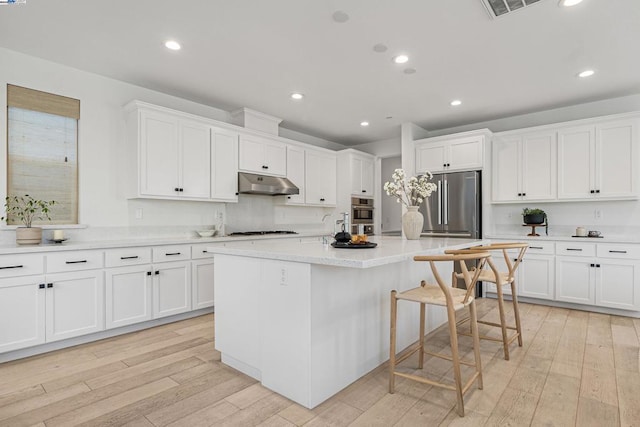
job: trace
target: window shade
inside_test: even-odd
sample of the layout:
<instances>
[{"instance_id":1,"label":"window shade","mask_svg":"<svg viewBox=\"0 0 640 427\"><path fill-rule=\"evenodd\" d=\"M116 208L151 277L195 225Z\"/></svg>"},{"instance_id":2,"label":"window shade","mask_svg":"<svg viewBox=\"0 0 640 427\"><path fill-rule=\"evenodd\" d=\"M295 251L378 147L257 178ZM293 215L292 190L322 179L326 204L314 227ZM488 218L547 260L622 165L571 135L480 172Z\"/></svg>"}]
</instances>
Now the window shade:
<instances>
[{"instance_id":1,"label":"window shade","mask_svg":"<svg viewBox=\"0 0 640 427\"><path fill-rule=\"evenodd\" d=\"M8 84L7 87L7 103L8 107L14 107L67 117L79 120L80 116L80 100L49 93Z\"/></svg>"}]
</instances>

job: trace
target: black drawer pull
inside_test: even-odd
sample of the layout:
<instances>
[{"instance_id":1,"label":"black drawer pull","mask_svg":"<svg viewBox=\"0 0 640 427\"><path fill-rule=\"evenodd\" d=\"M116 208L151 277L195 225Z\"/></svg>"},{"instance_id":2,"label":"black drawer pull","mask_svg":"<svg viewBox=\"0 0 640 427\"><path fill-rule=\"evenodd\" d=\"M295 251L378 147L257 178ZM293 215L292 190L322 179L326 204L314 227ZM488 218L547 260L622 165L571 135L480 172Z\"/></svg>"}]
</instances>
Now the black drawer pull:
<instances>
[{"instance_id":1,"label":"black drawer pull","mask_svg":"<svg viewBox=\"0 0 640 427\"><path fill-rule=\"evenodd\" d=\"M596 264L596 268L600 268L601 267L600 264Z\"/></svg>"},{"instance_id":2,"label":"black drawer pull","mask_svg":"<svg viewBox=\"0 0 640 427\"><path fill-rule=\"evenodd\" d=\"M127 256L125 257L120 257L121 260L136 259L140 258L138 257L140 256Z\"/></svg>"},{"instance_id":3,"label":"black drawer pull","mask_svg":"<svg viewBox=\"0 0 640 427\"><path fill-rule=\"evenodd\" d=\"M173 253L167 253L164 255L168 256L172 256L181 255L181 253L180 252L177 252Z\"/></svg>"},{"instance_id":4,"label":"black drawer pull","mask_svg":"<svg viewBox=\"0 0 640 427\"><path fill-rule=\"evenodd\" d=\"M53 283L47 283L47 288L52 288L53 287Z\"/></svg>"},{"instance_id":5,"label":"black drawer pull","mask_svg":"<svg viewBox=\"0 0 640 427\"><path fill-rule=\"evenodd\" d=\"M590 266L591 267L595 267L595 264L591 263Z\"/></svg>"},{"instance_id":6,"label":"black drawer pull","mask_svg":"<svg viewBox=\"0 0 640 427\"><path fill-rule=\"evenodd\" d=\"M87 263L87 260L79 260L77 261L67 261L64 263L68 264L72 264Z\"/></svg>"},{"instance_id":7,"label":"black drawer pull","mask_svg":"<svg viewBox=\"0 0 640 427\"><path fill-rule=\"evenodd\" d=\"M267 169L270 168L266 165L263 165L262 168L263 169Z\"/></svg>"},{"instance_id":8,"label":"black drawer pull","mask_svg":"<svg viewBox=\"0 0 640 427\"><path fill-rule=\"evenodd\" d=\"M40 284L38 285L39 289L43 289L45 288L45 284Z\"/></svg>"},{"instance_id":9,"label":"black drawer pull","mask_svg":"<svg viewBox=\"0 0 640 427\"><path fill-rule=\"evenodd\" d=\"M323 202L326 200L324 198L320 198L320 201Z\"/></svg>"},{"instance_id":10,"label":"black drawer pull","mask_svg":"<svg viewBox=\"0 0 640 427\"><path fill-rule=\"evenodd\" d=\"M626 254L627 252L628 251L620 250L609 250L609 253L617 253Z\"/></svg>"},{"instance_id":11,"label":"black drawer pull","mask_svg":"<svg viewBox=\"0 0 640 427\"><path fill-rule=\"evenodd\" d=\"M582 249L576 248L568 248L565 250L570 251L582 251Z\"/></svg>"},{"instance_id":12,"label":"black drawer pull","mask_svg":"<svg viewBox=\"0 0 640 427\"><path fill-rule=\"evenodd\" d=\"M160 272L158 269L156 272L155 270L155 275L159 275L160 273Z\"/></svg>"},{"instance_id":13,"label":"black drawer pull","mask_svg":"<svg viewBox=\"0 0 640 427\"><path fill-rule=\"evenodd\" d=\"M530 249L545 249L542 247L534 246L530 246Z\"/></svg>"},{"instance_id":14,"label":"black drawer pull","mask_svg":"<svg viewBox=\"0 0 640 427\"><path fill-rule=\"evenodd\" d=\"M203 250L202 253L208 253L208 251L207 250Z\"/></svg>"},{"instance_id":15,"label":"black drawer pull","mask_svg":"<svg viewBox=\"0 0 640 427\"><path fill-rule=\"evenodd\" d=\"M16 265L12 266L6 266L0 267L0 270L4 269L8 269L23 268L23 265Z\"/></svg>"}]
</instances>

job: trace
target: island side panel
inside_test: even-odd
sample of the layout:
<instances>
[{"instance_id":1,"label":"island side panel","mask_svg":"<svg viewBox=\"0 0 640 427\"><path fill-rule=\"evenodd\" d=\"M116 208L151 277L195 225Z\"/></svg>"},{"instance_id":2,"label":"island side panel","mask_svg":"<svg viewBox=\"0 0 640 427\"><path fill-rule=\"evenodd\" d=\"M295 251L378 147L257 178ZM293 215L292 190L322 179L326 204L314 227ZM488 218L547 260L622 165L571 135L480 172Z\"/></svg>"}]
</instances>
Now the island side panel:
<instances>
[{"instance_id":1,"label":"island side panel","mask_svg":"<svg viewBox=\"0 0 640 427\"><path fill-rule=\"evenodd\" d=\"M312 265L311 274L311 326L312 330L311 349L311 408L316 406L342 389L388 360L389 355L390 307L390 290L402 291L418 286L422 279L434 281L428 263L418 263L413 260L365 269L346 268ZM414 303L399 302L397 349L402 350L417 341L419 337L419 305ZM427 306L426 327L429 332L446 321L446 311L442 307ZM445 277L450 276L452 269L443 268L440 273Z\"/></svg>"}]
</instances>

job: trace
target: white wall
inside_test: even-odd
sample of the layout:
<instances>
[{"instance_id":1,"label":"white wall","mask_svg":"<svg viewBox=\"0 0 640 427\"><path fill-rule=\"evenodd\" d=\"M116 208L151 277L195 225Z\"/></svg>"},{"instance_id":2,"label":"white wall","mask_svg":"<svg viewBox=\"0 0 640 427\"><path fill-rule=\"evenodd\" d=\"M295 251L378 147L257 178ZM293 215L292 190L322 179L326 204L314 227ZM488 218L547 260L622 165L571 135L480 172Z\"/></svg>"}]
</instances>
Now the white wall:
<instances>
[{"instance_id":1,"label":"white wall","mask_svg":"<svg viewBox=\"0 0 640 427\"><path fill-rule=\"evenodd\" d=\"M382 233L391 232L396 232L401 230L401 223L402 209L401 205L396 202L397 198L386 195L383 191L380 206L381 206L382 228ZM381 179L382 183L389 181L391 181L391 177L395 169L401 168L401 156L382 159L381 166Z\"/></svg>"},{"instance_id":2,"label":"white wall","mask_svg":"<svg viewBox=\"0 0 640 427\"><path fill-rule=\"evenodd\" d=\"M124 116L122 106L134 99L226 122L231 122L231 115L225 111L119 81L0 48L0 99L6 99L6 84L8 83L80 99L81 105L81 117L79 123L79 214L80 222L91 227L147 227L187 225L197 226L214 224L218 212L225 212L226 206L222 203L143 200L126 200L121 193L117 178L123 171L124 163L120 157L118 146L124 139ZM322 226L323 209L310 209L303 215L295 208L277 207L273 199L267 199L260 204L242 196L239 204L230 211L234 214L228 219L229 223L240 228L251 223L253 216L259 217L262 223L276 224L276 212L280 224L310 222L310 226ZM283 130L283 136L295 139L304 139L308 143L323 146L343 146L296 132ZM0 122L0 132L2 144L0 148L0 164L6 165L6 116ZM3 198L6 187L6 173L0 173L0 192ZM135 210L143 208L143 219L135 219Z\"/></svg>"}]
</instances>

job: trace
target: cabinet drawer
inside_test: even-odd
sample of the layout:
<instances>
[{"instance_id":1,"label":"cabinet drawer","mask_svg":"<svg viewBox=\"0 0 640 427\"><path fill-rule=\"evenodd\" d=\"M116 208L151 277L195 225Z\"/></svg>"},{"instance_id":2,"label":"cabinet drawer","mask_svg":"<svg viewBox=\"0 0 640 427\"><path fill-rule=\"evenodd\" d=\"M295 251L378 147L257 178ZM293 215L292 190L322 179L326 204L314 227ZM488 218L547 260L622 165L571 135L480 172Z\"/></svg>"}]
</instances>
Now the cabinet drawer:
<instances>
[{"instance_id":1,"label":"cabinet drawer","mask_svg":"<svg viewBox=\"0 0 640 427\"><path fill-rule=\"evenodd\" d=\"M38 274L42 274L44 271L44 254L22 254L20 255L4 255L0 256L0 278L9 277Z\"/></svg>"},{"instance_id":2,"label":"cabinet drawer","mask_svg":"<svg viewBox=\"0 0 640 427\"><path fill-rule=\"evenodd\" d=\"M65 252L67 251L53 254L47 254L46 259L46 269L47 273L66 272L84 270L103 268L104 266L104 256L102 251L75 251Z\"/></svg>"},{"instance_id":3,"label":"cabinet drawer","mask_svg":"<svg viewBox=\"0 0 640 427\"><path fill-rule=\"evenodd\" d=\"M191 256L192 259L198 259L213 258L215 254L206 252L206 248L212 244L206 244L204 245L192 245Z\"/></svg>"},{"instance_id":4,"label":"cabinet drawer","mask_svg":"<svg viewBox=\"0 0 640 427\"><path fill-rule=\"evenodd\" d=\"M525 254L525 258L527 254L544 254L553 255L555 252L555 244L552 242L530 242L526 253Z\"/></svg>"},{"instance_id":5,"label":"cabinet drawer","mask_svg":"<svg viewBox=\"0 0 640 427\"><path fill-rule=\"evenodd\" d=\"M151 248L145 247L141 248L138 247L134 248L129 248L113 249L105 251L105 267L118 267L130 265L134 265L147 264L151 262Z\"/></svg>"},{"instance_id":6,"label":"cabinet drawer","mask_svg":"<svg viewBox=\"0 0 640 427\"><path fill-rule=\"evenodd\" d=\"M592 257L596 256L596 244L586 243L560 242L556 242L556 247L557 255L580 256L588 257Z\"/></svg>"},{"instance_id":7,"label":"cabinet drawer","mask_svg":"<svg viewBox=\"0 0 640 427\"><path fill-rule=\"evenodd\" d=\"M163 262L174 261L189 260L191 257L191 247L188 245L172 245L170 246L161 246L152 248L152 258L153 262Z\"/></svg>"},{"instance_id":8,"label":"cabinet drawer","mask_svg":"<svg viewBox=\"0 0 640 427\"><path fill-rule=\"evenodd\" d=\"M597 244L597 256L604 258L629 259L640 259L640 245L620 244Z\"/></svg>"}]
</instances>

